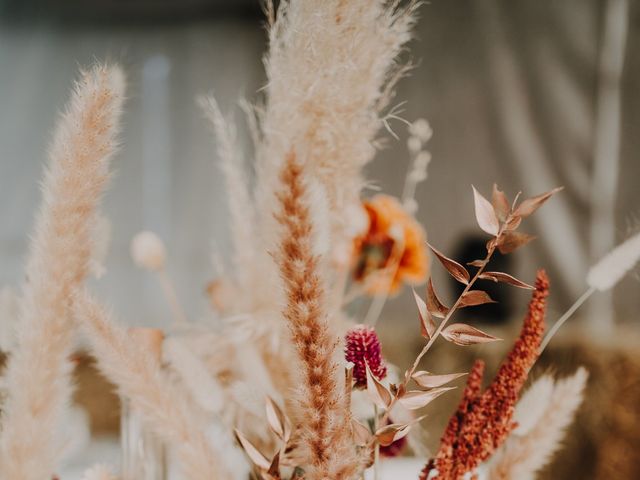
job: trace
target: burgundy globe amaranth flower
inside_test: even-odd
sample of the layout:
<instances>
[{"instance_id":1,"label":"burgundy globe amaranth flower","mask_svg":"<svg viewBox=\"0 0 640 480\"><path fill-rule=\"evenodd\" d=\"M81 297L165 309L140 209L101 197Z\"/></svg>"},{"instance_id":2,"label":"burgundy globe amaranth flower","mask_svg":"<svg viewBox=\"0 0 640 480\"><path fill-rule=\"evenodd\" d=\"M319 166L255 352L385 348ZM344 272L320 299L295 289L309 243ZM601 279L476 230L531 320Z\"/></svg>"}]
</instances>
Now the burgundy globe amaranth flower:
<instances>
[{"instance_id":1,"label":"burgundy globe amaranth flower","mask_svg":"<svg viewBox=\"0 0 640 480\"><path fill-rule=\"evenodd\" d=\"M361 388L365 388L367 384L366 366L368 365L373 375L379 380L385 378L387 373L387 367L382 357L381 346L379 339L373 327L362 325L357 325L348 331L345 338L345 357L347 361L354 364L353 375L356 382L356 387Z\"/></svg>"}]
</instances>

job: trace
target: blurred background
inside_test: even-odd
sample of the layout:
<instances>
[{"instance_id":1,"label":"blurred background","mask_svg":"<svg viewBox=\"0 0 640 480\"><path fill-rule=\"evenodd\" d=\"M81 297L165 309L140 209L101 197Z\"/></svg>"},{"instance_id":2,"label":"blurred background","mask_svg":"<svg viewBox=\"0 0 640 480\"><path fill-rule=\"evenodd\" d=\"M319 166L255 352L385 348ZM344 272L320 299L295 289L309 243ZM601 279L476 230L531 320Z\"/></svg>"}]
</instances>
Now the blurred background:
<instances>
[{"instance_id":1,"label":"blurred background","mask_svg":"<svg viewBox=\"0 0 640 480\"><path fill-rule=\"evenodd\" d=\"M585 290L585 273L592 262L640 227L640 160L640 94L640 2L617 0L433 0L422 7L415 38L405 56L417 62L412 74L400 82L396 99L406 119L427 118L434 131L428 180L418 188L419 218L427 230L430 242L458 260L473 259L484 241L474 222L471 184L488 195L494 181L512 197L520 190L528 197L561 185L566 188L526 223L524 230L539 237L530 247L504 260L504 269L530 282L537 267L548 269L552 282L551 322ZM104 208L113 225L106 275L94 285L121 317L136 325L168 325L170 314L154 278L134 267L129 254L130 239L141 229L155 230L165 241L169 252L168 268L188 317L197 318L208 310L203 286L214 277L213 252L224 258L230 244L223 180L217 166L214 140L194 99L212 91L225 111L235 116L248 146L238 99L254 100L265 80L261 59L266 47L262 12L256 0L0 0L0 285L19 286L28 237L39 199L38 185L51 132L79 68L96 60L118 61L125 67L129 81L129 97L124 118L123 147L115 163L116 172ZM640 460L632 447L640 443L640 361L637 354L640 301L637 276L631 274L609 295L593 296L543 360L561 371L585 362L592 370L592 409L565 453L550 469L547 478L634 478L640 478ZM417 347L415 310L409 291L385 305L380 326L389 358L403 366ZM409 159L406 128L401 122L391 123L400 140L387 135L385 147L368 169L368 177L386 192L400 196ZM517 329L528 299L525 292L501 289L500 309L476 313L477 320L508 332ZM479 354L499 361L505 347L474 347L459 354L442 352L442 368L463 365ZM434 265L434 278L447 300L456 293L442 271ZM93 428L108 431L111 423L94 420ZM92 409L103 412L112 408L104 401Z\"/></svg>"}]
</instances>

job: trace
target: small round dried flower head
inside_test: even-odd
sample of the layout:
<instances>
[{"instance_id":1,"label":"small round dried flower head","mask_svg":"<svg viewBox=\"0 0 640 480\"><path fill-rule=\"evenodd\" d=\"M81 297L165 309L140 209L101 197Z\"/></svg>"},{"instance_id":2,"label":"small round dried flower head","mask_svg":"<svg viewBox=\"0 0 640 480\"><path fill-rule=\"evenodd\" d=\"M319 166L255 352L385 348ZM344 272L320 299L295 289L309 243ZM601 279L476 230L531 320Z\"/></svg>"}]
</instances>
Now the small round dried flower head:
<instances>
[{"instance_id":1,"label":"small round dried flower head","mask_svg":"<svg viewBox=\"0 0 640 480\"><path fill-rule=\"evenodd\" d=\"M366 387L367 383L366 366L368 365L373 375L379 380L385 378L387 373L387 368L382 357L381 346L379 339L373 327L365 325L357 325L347 332L345 340L345 357L347 361L354 364L353 375L356 382L356 387L361 388Z\"/></svg>"},{"instance_id":2,"label":"small round dried flower head","mask_svg":"<svg viewBox=\"0 0 640 480\"><path fill-rule=\"evenodd\" d=\"M423 118L419 118L411 124L409 128L410 134L417 137L425 144L431 137L433 133L432 129L427 120Z\"/></svg>"},{"instance_id":3,"label":"small round dried flower head","mask_svg":"<svg viewBox=\"0 0 640 480\"><path fill-rule=\"evenodd\" d=\"M163 269L166 261L166 252L165 247L162 241L155 233L148 231L143 231L134 236L131 243L131 255L135 263L140 267L153 271L157 271Z\"/></svg>"}]
</instances>

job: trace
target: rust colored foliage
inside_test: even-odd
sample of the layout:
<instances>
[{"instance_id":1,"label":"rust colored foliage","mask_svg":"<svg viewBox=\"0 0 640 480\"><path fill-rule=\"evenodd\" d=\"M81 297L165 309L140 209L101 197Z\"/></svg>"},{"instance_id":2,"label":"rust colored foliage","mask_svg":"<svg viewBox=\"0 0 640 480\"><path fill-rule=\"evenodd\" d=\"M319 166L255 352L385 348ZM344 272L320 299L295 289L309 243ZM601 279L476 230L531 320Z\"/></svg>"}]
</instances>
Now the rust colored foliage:
<instances>
[{"instance_id":1,"label":"rust colored foliage","mask_svg":"<svg viewBox=\"0 0 640 480\"><path fill-rule=\"evenodd\" d=\"M520 335L493 381L483 393L481 389L484 367L484 363L478 359L470 373L462 400L457 410L451 418L443 436L440 447L434 461L430 462L421 473L420 479L425 480L434 468L439 472L435 478L442 480L457 480L463 477L465 473L472 471L502 445L515 426L512 419L519 394L527 378L530 369L538 358L538 351L544 334L546 301L549 291L549 283L545 271L539 270L537 276L535 288Z\"/></svg>"}]
</instances>

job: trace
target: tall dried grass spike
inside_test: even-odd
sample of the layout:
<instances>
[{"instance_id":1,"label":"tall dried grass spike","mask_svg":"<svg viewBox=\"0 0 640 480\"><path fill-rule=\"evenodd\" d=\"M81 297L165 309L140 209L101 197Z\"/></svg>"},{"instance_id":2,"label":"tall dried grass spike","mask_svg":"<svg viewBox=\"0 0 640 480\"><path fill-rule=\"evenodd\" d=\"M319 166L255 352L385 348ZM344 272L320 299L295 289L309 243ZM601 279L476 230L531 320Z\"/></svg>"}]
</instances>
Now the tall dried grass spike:
<instances>
[{"instance_id":1,"label":"tall dried grass spike","mask_svg":"<svg viewBox=\"0 0 640 480\"><path fill-rule=\"evenodd\" d=\"M123 396L130 400L132 406L143 418L156 434L174 446L185 477L194 480L228 480L232 478L225 470L224 463L213 449L201 428L200 418L191 411L189 398L185 398L185 393L175 388L162 371L160 363L154 353L141 347L124 329L110 320L106 311L85 293L80 293L75 296L74 312L88 336L100 368L103 372L119 389Z\"/></svg>"},{"instance_id":2,"label":"tall dried grass spike","mask_svg":"<svg viewBox=\"0 0 640 480\"><path fill-rule=\"evenodd\" d=\"M278 260L287 300L284 316L288 323L300 364L300 382L296 419L300 424L300 443L306 459L305 470L307 480L351 479L361 466L352 443L350 427L350 415L335 357L338 337L331 332L327 321L323 286L319 271L319 258L313 255L313 229L302 167L296 161L295 154L289 154L281 171L282 189L279 193L280 211L277 217L282 229Z\"/></svg>"},{"instance_id":3,"label":"tall dried grass spike","mask_svg":"<svg viewBox=\"0 0 640 480\"><path fill-rule=\"evenodd\" d=\"M267 80L265 105L260 117L260 126L263 137L257 153L258 203L267 208L273 203L273 186L278 183L276 176L287 153L293 149L300 154L299 159L326 190L331 209L347 210L360 204L360 193L363 183L362 169L375 155L374 137L385 123L381 116L390 99L393 86L404 70L397 65L397 56L410 39L417 1L401 7L397 1L377 0L300 0L279 2L277 10L269 8L269 51L265 58ZM343 241L349 222L342 214L333 218L334 241Z\"/></svg>"},{"instance_id":4,"label":"tall dried grass spike","mask_svg":"<svg viewBox=\"0 0 640 480\"><path fill-rule=\"evenodd\" d=\"M118 67L97 66L82 74L76 85L70 101L58 124L49 155L49 161L43 183L43 202L35 225L22 295L17 333L17 345L8 363L6 376L9 393L4 406L0 452L1 478L9 480L39 480L51 478L57 468L61 449L58 437L64 412L72 392L69 376L72 368L68 358L72 346L74 326L69 311L69 294L85 279L90 266L97 207L108 178L109 162L116 149L116 137L124 92L124 76Z\"/></svg>"}]
</instances>

